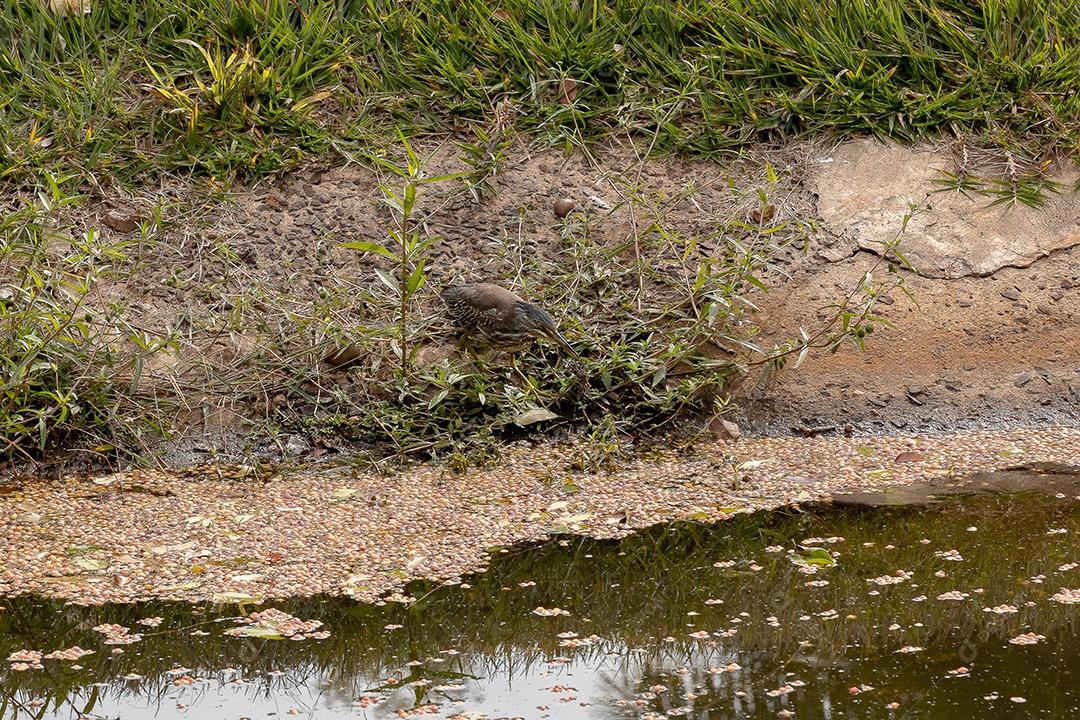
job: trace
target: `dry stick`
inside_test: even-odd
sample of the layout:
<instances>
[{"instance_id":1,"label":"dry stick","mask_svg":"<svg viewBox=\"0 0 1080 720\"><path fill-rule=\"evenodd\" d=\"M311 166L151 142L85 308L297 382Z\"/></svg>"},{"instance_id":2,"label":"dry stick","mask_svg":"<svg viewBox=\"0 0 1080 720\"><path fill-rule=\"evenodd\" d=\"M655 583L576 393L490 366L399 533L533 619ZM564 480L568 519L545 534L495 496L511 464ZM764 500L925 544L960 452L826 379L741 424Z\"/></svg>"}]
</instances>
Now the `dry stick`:
<instances>
[{"instance_id":1,"label":"dry stick","mask_svg":"<svg viewBox=\"0 0 1080 720\"><path fill-rule=\"evenodd\" d=\"M407 322L407 292L408 276L407 267L408 263L407 244L409 229L409 214L411 209L402 202L403 214L401 221L400 254L400 270L401 284L399 288L400 302L399 335L401 358L401 368L403 376L407 374L408 368L408 343L406 326Z\"/></svg>"},{"instance_id":2,"label":"dry stick","mask_svg":"<svg viewBox=\"0 0 1080 720\"><path fill-rule=\"evenodd\" d=\"M608 177L608 181L612 188L622 199L628 209L634 250L635 268L637 279L637 290L635 296L635 301L638 311L642 311L642 296L644 292L644 279L642 269L640 242L640 236L637 225L634 201L623 192L612 178Z\"/></svg>"},{"instance_id":3,"label":"dry stick","mask_svg":"<svg viewBox=\"0 0 1080 720\"><path fill-rule=\"evenodd\" d=\"M517 248L517 270L511 287L520 287L520 284L524 268L523 249L523 217L521 213L518 214L518 229L517 233L518 237Z\"/></svg>"}]
</instances>

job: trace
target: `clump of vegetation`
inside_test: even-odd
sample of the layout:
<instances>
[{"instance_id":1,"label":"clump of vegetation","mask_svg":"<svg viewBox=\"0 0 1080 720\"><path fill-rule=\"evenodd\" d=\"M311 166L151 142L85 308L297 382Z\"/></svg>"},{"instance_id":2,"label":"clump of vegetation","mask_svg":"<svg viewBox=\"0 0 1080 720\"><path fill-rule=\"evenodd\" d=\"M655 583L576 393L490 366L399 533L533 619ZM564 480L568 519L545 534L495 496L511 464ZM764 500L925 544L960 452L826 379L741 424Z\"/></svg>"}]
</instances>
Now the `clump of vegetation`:
<instances>
[{"instance_id":1,"label":"clump of vegetation","mask_svg":"<svg viewBox=\"0 0 1080 720\"><path fill-rule=\"evenodd\" d=\"M80 431L94 437L100 450L109 450L126 428L117 413L125 382L132 389L137 385L144 357L166 346L166 341L125 326L114 312L93 308L89 300L98 279L115 271L125 271L131 265L125 242L104 242L92 229L81 236L58 232L54 222L57 214L80 198L63 194L58 183L48 176L50 193L0 216L0 457L30 459Z\"/></svg>"},{"instance_id":2,"label":"clump of vegetation","mask_svg":"<svg viewBox=\"0 0 1080 720\"><path fill-rule=\"evenodd\" d=\"M356 349L349 370L352 380L322 381L319 403L308 403L307 428L315 433L351 437L411 455L455 456L463 467L470 457L487 456L492 440L516 436L521 428L535 424L589 426L597 446L610 448L598 458L617 456L622 439L648 436L662 429L697 430L701 422L673 423L677 420L709 420L727 411L732 383L741 379L752 365L782 366L793 356L799 363L811 349L837 349L847 341L861 347L880 319L873 311L883 281L869 273L837 304L829 321L778 345L759 347L750 311L779 245L806 240L810 227L790 220L774 221L770 196L781 179L769 165L759 187L733 190L756 206L751 214L718 221L708 234L687 235L672 228L667 214L684 198L653 195L623 177L612 181L624 203L608 212L627 210L633 219L633 235L614 247L596 242L591 233L595 215L576 211L562 221L562 252L549 258L506 251L516 264L515 278L527 278L529 299L552 311L582 358L576 361L543 341L511 363L508 354L494 351L475 358L450 346L452 332L433 293L417 294L424 281L425 255L439 242L408 223L421 199L419 186L446 181L450 177L427 177L423 163L406 143L404 167L382 159L380 163L405 185L401 192L382 185L393 213L388 235L397 252L369 240L344 246L370 254L395 270L375 268L382 295L372 297L369 317L346 336ZM883 249L879 267L888 270L887 290L900 283L894 264L903 262L895 241ZM401 348L410 349L402 363Z\"/></svg>"}]
</instances>

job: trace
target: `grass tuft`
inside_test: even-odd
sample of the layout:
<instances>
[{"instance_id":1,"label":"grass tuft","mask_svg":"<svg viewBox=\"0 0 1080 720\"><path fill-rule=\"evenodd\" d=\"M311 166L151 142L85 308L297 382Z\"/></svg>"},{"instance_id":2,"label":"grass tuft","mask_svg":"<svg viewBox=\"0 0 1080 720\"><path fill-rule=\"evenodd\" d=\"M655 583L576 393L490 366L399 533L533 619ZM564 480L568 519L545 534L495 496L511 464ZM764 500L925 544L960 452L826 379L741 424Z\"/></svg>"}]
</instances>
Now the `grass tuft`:
<instances>
[{"instance_id":1,"label":"grass tuft","mask_svg":"<svg viewBox=\"0 0 1080 720\"><path fill-rule=\"evenodd\" d=\"M452 131L486 147L485 122L499 104L509 101L517 110L516 127L540 144L589 143L612 133L644 133L657 150L709 155L757 138L784 138L823 131L864 132L905 141L956 129L987 143L1032 157L1076 153L1080 96L1071 89L1080 68L1080 9L1070 0L911 1L707 0L673 3L638 0L617 3L509 0L500 4L443 0L318 3L313 0L100 0L85 14L53 15L42 3L4 0L0 6L0 94L0 179L16 186L36 186L42 169L69 174L76 184L130 183L174 170L203 173L224 184L238 177L278 172L314 155L363 152L401 127L409 134Z\"/></svg>"}]
</instances>

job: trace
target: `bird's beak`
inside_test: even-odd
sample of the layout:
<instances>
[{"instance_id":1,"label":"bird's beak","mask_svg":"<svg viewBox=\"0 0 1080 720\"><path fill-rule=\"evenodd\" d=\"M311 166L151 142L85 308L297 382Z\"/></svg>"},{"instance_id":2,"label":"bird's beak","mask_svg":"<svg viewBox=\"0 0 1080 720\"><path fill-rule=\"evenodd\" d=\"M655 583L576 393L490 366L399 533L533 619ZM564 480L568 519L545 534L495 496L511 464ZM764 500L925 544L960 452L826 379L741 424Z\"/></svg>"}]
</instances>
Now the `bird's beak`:
<instances>
[{"instance_id":1,"label":"bird's beak","mask_svg":"<svg viewBox=\"0 0 1080 720\"><path fill-rule=\"evenodd\" d=\"M553 329L543 328L543 332L547 337L567 351L574 359L581 360L582 358L563 336L557 330Z\"/></svg>"}]
</instances>

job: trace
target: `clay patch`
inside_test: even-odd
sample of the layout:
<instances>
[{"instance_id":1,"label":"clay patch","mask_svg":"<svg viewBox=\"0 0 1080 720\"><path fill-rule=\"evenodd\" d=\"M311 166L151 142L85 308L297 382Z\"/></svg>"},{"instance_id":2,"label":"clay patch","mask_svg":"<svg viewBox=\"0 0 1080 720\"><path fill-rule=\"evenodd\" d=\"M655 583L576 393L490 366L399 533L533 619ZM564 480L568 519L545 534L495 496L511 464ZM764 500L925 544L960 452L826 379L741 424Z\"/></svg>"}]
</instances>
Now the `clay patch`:
<instances>
[{"instance_id":1,"label":"clay patch","mask_svg":"<svg viewBox=\"0 0 1080 720\"><path fill-rule=\"evenodd\" d=\"M918 274L939 279L989 275L1006 266L1026 267L1052 252L1080 244L1080 194L1073 188L1080 174L1074 167L1060 166L1051 177L1063 187L1060 193L1050 193L1045 207L995 205L985 196L944 191L933 181L952 166L947 153L927 145L910 148L886 145L872 139L864 139L844 144L818 158L815 184L819 196L818 211L825 228L859 248L875 252L896 236L911 202L918 202L930 192L931 211L913 217L904 234L901 249Z\"/></svg>"}]
</instances>

